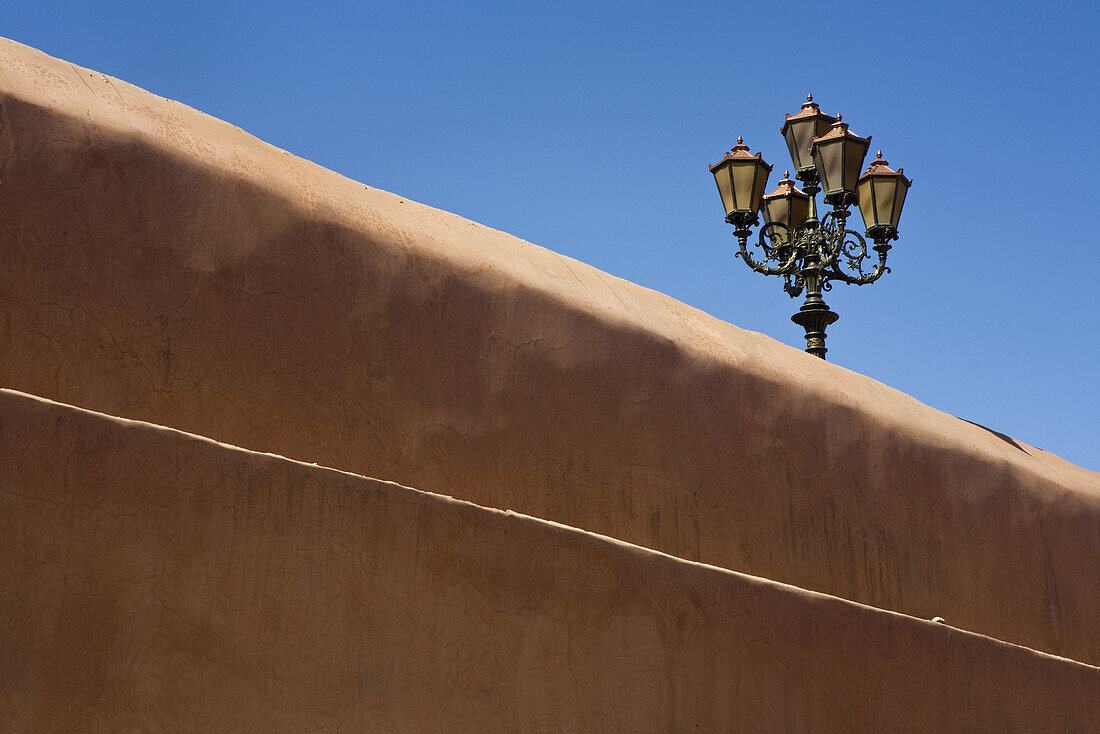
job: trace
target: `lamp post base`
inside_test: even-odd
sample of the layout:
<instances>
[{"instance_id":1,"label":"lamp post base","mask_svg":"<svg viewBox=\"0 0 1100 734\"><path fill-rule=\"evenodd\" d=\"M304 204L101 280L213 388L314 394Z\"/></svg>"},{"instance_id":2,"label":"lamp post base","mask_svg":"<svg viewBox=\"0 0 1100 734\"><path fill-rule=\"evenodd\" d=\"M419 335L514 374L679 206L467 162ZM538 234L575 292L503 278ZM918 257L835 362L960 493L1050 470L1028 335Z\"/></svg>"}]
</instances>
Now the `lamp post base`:
<instances>
[{"instance_id":1,"label":"lamp post base","mask_svg":"<svg viewBox=\"0 0 1100 734\"><path fill-rule=\"evenodd\" d=\"M802 326L806 331L805 337L807 345L805 351L824 360L827 350L825 343L827 326L835 322L840 316L831 310L823 301L818 302L804 304L799 311L790 318L793 322Z\"/></svg>"}]
</instances>

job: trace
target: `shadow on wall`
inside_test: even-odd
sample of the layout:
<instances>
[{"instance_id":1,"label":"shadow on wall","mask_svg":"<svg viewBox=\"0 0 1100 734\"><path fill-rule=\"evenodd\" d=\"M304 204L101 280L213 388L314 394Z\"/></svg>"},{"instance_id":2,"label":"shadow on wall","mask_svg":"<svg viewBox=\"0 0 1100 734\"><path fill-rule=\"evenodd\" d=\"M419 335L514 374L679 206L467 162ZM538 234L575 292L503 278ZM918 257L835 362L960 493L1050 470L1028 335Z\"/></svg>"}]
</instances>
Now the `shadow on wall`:
<instances>
[{"instance_id":1,"label":"shadow on wall","mask_svg":"<svg viewBox=\"0 0 1100 734\"><path fill-rule=\"evenodd\" d=\"M960 417L959 419L978 427L990 433L1021 451L1029 455L1032 455L1028 451L1015 440L1005 434L999 432L977 423Z\"/></svg>"}]
</instances>

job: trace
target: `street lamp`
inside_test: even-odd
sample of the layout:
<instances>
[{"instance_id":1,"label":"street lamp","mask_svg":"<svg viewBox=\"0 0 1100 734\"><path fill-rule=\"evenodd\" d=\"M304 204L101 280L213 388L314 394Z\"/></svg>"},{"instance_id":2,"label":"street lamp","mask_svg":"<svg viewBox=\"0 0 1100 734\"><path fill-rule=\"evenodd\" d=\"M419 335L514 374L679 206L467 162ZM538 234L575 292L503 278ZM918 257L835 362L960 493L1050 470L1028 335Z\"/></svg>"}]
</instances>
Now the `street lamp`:
<instances>
[{"instance_id":1,"label":"street lamp","mask_svg":"<svg viewBox=\"0 0 1100 734\"><path fill-rule=\"evenodd\" d=\"M840 317L825 304L821 292L831 290L831 280L858 285L870 284L889 271L886 262L891 240L896 240L898 223L907 191L912 183L900 168L894 172L882 158L881 150L865 172L859 175L871 140L851 133L840 116L824 115L809 94L799 113L788 116L781 130L793 161L796 179L805 186L801 191L786 173L775 190L763 194L771 168L758 153L752 155L742 139L719 163L711 166L726 213L726 221L732 225L739 244L738 255L756 272L784 277L784 289L792 299L806 293L805 302L791 320L805 328L808 352L825 359L825 329ZM878 261L869 272L864 272L864 261L871 258L865 237L846 228L850 205L858 204L865 226L865 232ZM749 251L748 242L753 227L759 223L758 211L764 218L757 245L764 258L759 262ZM824 202L833 208L818 220L815 195L824 191Z\"/></svg>"}]
</instances>

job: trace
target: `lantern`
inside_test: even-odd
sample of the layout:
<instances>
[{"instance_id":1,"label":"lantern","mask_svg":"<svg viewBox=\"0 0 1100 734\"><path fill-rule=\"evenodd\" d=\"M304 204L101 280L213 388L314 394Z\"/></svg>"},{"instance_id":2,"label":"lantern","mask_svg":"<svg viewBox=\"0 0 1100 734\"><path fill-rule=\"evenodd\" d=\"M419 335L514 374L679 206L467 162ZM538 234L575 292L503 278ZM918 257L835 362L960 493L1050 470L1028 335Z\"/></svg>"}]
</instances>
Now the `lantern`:
<instances>
[{"instance_id":1,"label":"lantern","mask_svg":"<svg viewBox=\"0 0 1100 734\"><path fill-rule=\"evenodd\" d=\"M857 201L856 188L871 137L863 138L850 132L839 114L830 129L825 135L813 139L812 151L814 163L821 178L821 183L825 203L843 206Z\"/></svg>"},{"instance_id":2,"label":"lantern","mask_svg":"<svg viewBox=\"0 0 1100 734\"><path fill-rule=\"evenodd\" d=\"M786 229L779 227L765 228L773 242L787 240L796 228L804 223L808 215L809 205L809 196L796 187L794 181L790 180L788 170L775 190L763 196L762 212L765 224L774 223L785 225Z\"/></svg>"},{"instance_id":3,"label":"lantern","mask_svg":"<svg viewBox=\"0 0 1100 734\"><path fill-rule=\"evenodd\" d=\"M904 176L904 168L894 172L882 157L882 152L878 151L876 158L858 181L858 193L860 210L867 229L867 236L878 242L887 242L892 239L897 239L897 228L905 198L912 181Z\"/></svg>"},{"instance_id":4,"label":"lantern","mask_svg":"<svg viewBox=\"0 0 1100 734\"><path fill-rule=\"evenodd\" d=\"M812 156L812 145L814 138L825 135L837 119L821 112L817 104L813 102L812 95L807 95L807 100L798 113L792 116L788 114L780 132L785 138L796 172L796 177L802 179L814 172L814 162Z\"/></svg>"},{"instance_id":5,"label":"lantern","mask_svg":"<svg viewBox=\"0 0 1100 734\"><path fill-rule=\"evenodd\" d=\"M760 153L750 154L741 137L738 137L738 144L717 163L709 167L715 178L722 201L727 213L726 221L739 227L746 227L756 223L762 197L772 166L763 161Z\"/></svg>"}]
</instances>

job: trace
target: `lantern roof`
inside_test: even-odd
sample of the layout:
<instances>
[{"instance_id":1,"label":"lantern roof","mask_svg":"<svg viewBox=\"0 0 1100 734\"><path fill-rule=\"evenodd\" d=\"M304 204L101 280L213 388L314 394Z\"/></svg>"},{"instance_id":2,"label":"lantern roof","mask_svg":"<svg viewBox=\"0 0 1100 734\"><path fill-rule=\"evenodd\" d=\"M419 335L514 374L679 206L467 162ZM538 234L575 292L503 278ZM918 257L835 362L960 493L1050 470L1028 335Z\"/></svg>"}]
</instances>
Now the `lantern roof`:
<instances>
[{"instance_id":1,"label":"lantern roof","mask_svg":"<svg viewBox=\"0 0 1100 734\"><path fill-rule=\"evenodd\" d=\"M748 146L744 145L742 137L738 135L737 145L724 155L723 159L709 167L712 173L728 161L737 160L753 160L757 161L765 167L770 174L773 166L763 161L761 153L750 154Z\"/></svg>"},{"instance_id":2,"label":"lantern roof","mask_svg":"<svg viewBox=\"0 0 1100 734\"><path fill-rule=\"evenodd\" d=\"M814 138L813 142L814 146L820 143L842 138L852 139L862 141L867 143L871 140L872 136L867 136L865 139L853 133L848 130L848 124L842 121L842 116L838 113L829 131L822 136Z\"/></svg>"},{"instance_id":3,"label":"lantern roof","mask_svg":"<svg viewBox=\"0 0 1100 734\"><path fill-rule=\"evenodd\" d=\"M794 115L786 114L784 123L780 132L785 136L788 128L792 123L809 118L819 117L832 123L837 119L820 111L819 106L813 102L812 94L808 94L806 102L802 104L800 111Z\"/></svg>"},{"instance_id":4,"label":"lantern roof","mask_svg":"<svg viewBox=\"0 0 1100 734\"><path fill-rule=\"evenodd\" d=\"M882 158L882 151L878 149L876 159L872 161L867 170L860 177L860 181L873 176L886 176L899 177L904 180L907 186L911 186L912 180L905 177L903 168L900 168L896 171L890 168L887 161Z\"/></svg>"},{"instance_id":5,"label":"lantern roof","mask_svg":"<svg viewBox=\"0 0 1100 734\"><path fill-rule=\"evenodd\" d=\"M796 186L794 181L790 180L789 171L785 171L784 178L778 182L778 186L775 190L763 196L763 199L768 199L786 196L790 196L796 198L809 199L808 195L806 194Z\"/></svg>"}]
</instances>

